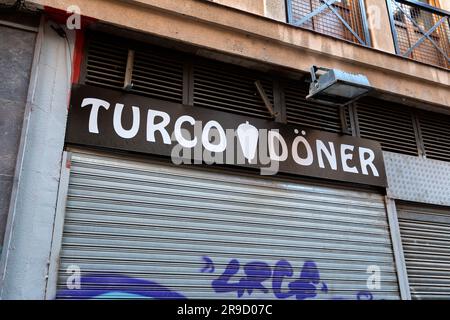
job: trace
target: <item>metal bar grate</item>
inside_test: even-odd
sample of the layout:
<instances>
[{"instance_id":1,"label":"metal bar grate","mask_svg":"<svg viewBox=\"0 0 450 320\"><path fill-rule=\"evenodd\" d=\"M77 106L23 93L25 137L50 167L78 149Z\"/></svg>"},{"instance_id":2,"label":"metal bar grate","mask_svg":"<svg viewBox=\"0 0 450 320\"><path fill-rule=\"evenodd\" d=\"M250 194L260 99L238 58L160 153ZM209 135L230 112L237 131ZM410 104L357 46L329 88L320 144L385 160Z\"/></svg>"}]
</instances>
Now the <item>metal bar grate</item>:
<instances>
[{"instance_id":1,"label":"metal bar grate","mask_svg":"<svg viewBox=\"0 0 450 320\"><path fill-rule=\"evenodd\" d=\"M360 0L287 0L288 9L289 23L309 29L328 35L364 45L369 45L369 39L367 30L366 17L361 13L365 12L364 5Z\"/></svg>"},{"instance_id":2,"label":"metal bar grate","mask_svg":"<svg viewBox=\"0 0 450 320\"><path fill-rule=\"evenodd\" d=\"M441 10L434 10L429 6L424 6L407 1L399 0L388 0L391 13L391 20L394 25L394 39L396 46L397 54L419 61L430 64L446 68L450 68L450 29L449 14ZM434 1L421 1L429 5L435 5Z\"/></svg>"}]
</instances>

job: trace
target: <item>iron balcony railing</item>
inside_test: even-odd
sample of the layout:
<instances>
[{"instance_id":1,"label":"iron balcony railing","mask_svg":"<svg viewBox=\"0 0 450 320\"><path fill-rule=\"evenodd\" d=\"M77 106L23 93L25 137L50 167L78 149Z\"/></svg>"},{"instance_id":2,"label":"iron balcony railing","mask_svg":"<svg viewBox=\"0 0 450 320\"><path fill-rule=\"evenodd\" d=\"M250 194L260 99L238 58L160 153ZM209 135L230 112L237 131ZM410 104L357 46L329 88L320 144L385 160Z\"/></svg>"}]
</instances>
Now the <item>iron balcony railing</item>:
<instances>
[{"instance_id":1,"label":"iron balcony railing","mask_svg":"<svg viewBox=\"0 0 450 320\"><path fill-rule=\"evenodd\" d=\"M428 1L398 0L387 0L390 16L390 20L394 41L395 49L397 54L409 58L426 63L435 65L446 68L450 68L450 29L449 25L450 21L450 13L431 5L436 5L433 0Z\"/></svg>"},{"instance_id":2,"label":"iron balcony railing","mask_svg":"<svg viewBox=\"0 0 450 320\"><path fill-rule=\"evenodd\" d=\"M361 45L370 46L370 38L368 30L365 8L363 0L287 0L288 23L342 39L361 44Z\"/></svg>"}]
</instances>

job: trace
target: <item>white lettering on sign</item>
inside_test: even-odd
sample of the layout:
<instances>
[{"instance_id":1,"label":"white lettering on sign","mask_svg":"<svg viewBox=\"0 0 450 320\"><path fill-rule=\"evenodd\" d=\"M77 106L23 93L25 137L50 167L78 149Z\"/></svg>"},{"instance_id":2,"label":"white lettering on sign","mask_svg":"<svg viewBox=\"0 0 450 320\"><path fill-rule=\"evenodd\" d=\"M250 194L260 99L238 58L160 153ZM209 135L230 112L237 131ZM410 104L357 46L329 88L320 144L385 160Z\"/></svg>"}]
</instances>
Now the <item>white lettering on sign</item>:
<instances>
[{"instance_id":1,"label":"white lettering on sign","mask_svg":"<svg viewBox=\"0 0 450 320\"><path fill-rule=\"evenodd\" d=\"M202 134L202 143L205 148L206 149L211 152L217 152L219 153L225 151L227 144L227 142L225 132L221 125L216 121L212 120L205 124ZM214 129L213 128L217 130L219 134L219 143L217 144L212 144L209 140L210 134L210 130Z\"/></svg>"},{"instance_id":2,"label":"white lettering on sign","mask_svg":"<svg viewBox=\"0 0 450 320\"><path fill-rule=\"evenodd\" d=\"M369 175L367 168L368 167L370 167L374 176L378 177L380 175L379 174L373 162L375 158L375 156L373 150L367 148L361 147L359 147L359 154L362 173L365 175ZM365 157L365 155L368 155L368 158Z\"/></svg>"},{"instance_id":3,"label":"white lettering on sign","mask_svg":"<svg viewBox=\"0 0 450 320\"><path fill-rule=\"evenodd\" d=\"M133 119L131 128L127 130L123 128L122 123L122 114L124 106L125 105L117 103L115 107L113 119L113 126L116 133L121 137L126 139L130 139L136 136L138 132L140 124L140 108L133 106L132 109Z\"/></svg>"},{"instance_id":4,"label":"white lettering on sign","mask_svg":"<svg viewBox=\"0 0 450 320\"><path fill-rule=\"evenodd\" d=\"M332 170L337 170L336 152L335 151L333 142L328 142L330 149L327 149L327 148L322 140L316 140L316 145L318 157L319 167L321 168L325 168L325 165L323 160L323 156L324 154L327 159L328 163L329 163Z\"/></svg>"},{"instance_id":5,"label":"white lettering on sign","mask_svg":"<svg viewBox=\"0 0 450 320\"><path fill-rule=\"evenodd\" d=\"M196 146L197 144L197 137L192 138L194 139L189 140L185 139L182 134L181 128L184 122L185 123L186 122L191 124L192 125L196 124L195 123L195 119L193 117L189 116L181 116L176 120L174 128L174 134L176 139L182 147L187 148L192 148Z\"/></svg>"},{"instance_id":6,"label":"white lettering on sign","mask_svg":"<svg viewBox=\"0 0 450 320\"><path fill-rule=\"evenodd\" d=\"M319 135L314 131L308 131L315 134L306 138L307 134L305 130L292 129L296 135L289 133L284 129L258 129L249 119L237 124L235 128L227 128L227 135L221 124L215 120L209 120L202 127L202 122L190 115L180 114L173 116L166 112L152 109L148 109L145 124L145 141L149 143L161 143L171 146L173 141L185 149L193 149L195 158L206 163L223 163L223 157L227 164L253 164L274 166L278 171L278 164L287 161L289 168L297 166L308 167L308 171L321 169L355 174L361 174L367 176L379 177L379 172L375 164L375 154L374 150L345 143L339 143L316 137L328 137ZM84 98L81 103L81 109L91 105L88 127L89 133L99 134L99 117L107 113L112 120L112 130L121 139L132 139L138 136L141 122L141 109L136 105L127 110L124 104L118 103L114 104L114 110L110 110L110 102L94 98ZM124 128L124 113L127 120ZM219 154L226 151L226 156ZM101 121L101 125L105 125L105 121ZM270 170L271 175L276 170Z\"/></svg>"},{"instance_id":7,"label":"white lettering on sign","mask_svg":"<svg viewBox=\"0 0 450 320\"><path fill-rule=\"evenodd\" d=\"M313 162L314 158L313 157L313 152L311 147L308 141L302 136L297 136L294 140L292 146L292 155L295 162L300 165L305 166L310 166ZM306 149L306 157L303 158L299 156L298 152L298 148L300 143L302 143Z\"/></svg>"},{"instance_id":8,"label":"white lettering on sign","mask_svg":"<svg viewBox=\"0 0 450 320\"><path fill-rule=\"evenodd\" d=\"M108 102L104 100L93 98L84 98L81 104L81 107L85 107L91 105L91 110L89 120L89 132L98 134L99 133L98 126L98 115L100 107L102 107L108 110L110 106L109 102Z\"/></svg>"},{"instance_id":9,"label":"white lettering on sign","mask_svg":"<svg viewBox=\"0 0 450 320\"><path fill-rule=\"evenodd\" d=\"M288 157L288 149L287 144L285 140L278 131L272 130L271 129L268 133L268 145L269 155L272 160L277 161L286 161ZM278 155L275 149L280 149L275 147L278 146L281 148L281 153ZM278 143L275 142L275 139L277 139Z\"/></svg>"},{"instance_id":10,"label":"white lettering on sign","mask_svg":"<svg viewBox=\"0 0 450 320\"><path fill-rule=\"evenodd\" d=\"M147 126L147 141L151 142L155 142L155 132L160 132L163 139L164 144L171 144L170 136L167 130L166 131L166 127L170 122L170 116L168 113L149 109L148 111ZM155 123L155 119L158 117L163 119L159 123Z\"/></svg>"},{"instance_id":11,"label":"white lettering on sign","mask_svg":"<svg viewBox=\"0 0 450 320\"><path fill-rule=\"evenodd\" d=\"M346 153L347 150L353 152L354 148L354 146L346 144L342 144L341 147L341 158L343 171L348 172L354 173L358 173L358 170L355 166L351 167L348 165L348 161L352 161L353 157L353 154L351 153Z\"/></svg>"}]
</instances>

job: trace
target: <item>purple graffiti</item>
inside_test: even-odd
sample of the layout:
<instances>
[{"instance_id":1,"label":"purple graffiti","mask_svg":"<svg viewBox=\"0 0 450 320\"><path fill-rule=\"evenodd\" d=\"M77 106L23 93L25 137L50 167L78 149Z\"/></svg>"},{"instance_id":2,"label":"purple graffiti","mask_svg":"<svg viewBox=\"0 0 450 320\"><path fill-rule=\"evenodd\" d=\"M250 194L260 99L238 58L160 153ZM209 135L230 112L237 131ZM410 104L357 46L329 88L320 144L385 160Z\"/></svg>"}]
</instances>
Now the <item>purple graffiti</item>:
<instances>
[{"instance_id":1,"label":"purple graffiti","mask_svg":"<svg viewBox=\"0 0 450 320\"><path fill-rule=\"evenodd\" d=\"M357 300L373 300L373 296L371 292L369 291L359 291L356 296L357 296Z\"/></svg>"},{"instance_id":2,"label":"purple graffiti","mask_svg":"<svg viewBox=\"0 0 450 320\"><path fill-rule=\"evenodd\" d=\"M316 265L313 261L306 261L301 270L298 278L288 284L289 291L285 292L282 291L282 283L285 278L292 278L294 274L291 264L285 260L281 260L276 263L273 272L271 267L267 263L259 261L253 261L246 264L243 268L245 275L237 280L231 281L234 276L240 271L240 262L236 259L231 259L223 273L216 279L212 281L212 287L216 293L237 292L237 296L240 298L247 292L250 296L255 289L267 294L270 290L264 286L263 282L272 279L272 288L275 296L280 299L285 299L294 296L299 300L307 299L316 297L318 286L320 283L320 276L319 271ZM322 284L321 291L328 290L326 284Z\"/></svg>"},{"instance_id":3,"label":"purple graffiti","mask_svg":"<svg viewBox=\"0 0 450 320\"><path fill-rule=\"evenodd\" d=\"M203 256L202 258L205 264L204 268L201 269L201 272L204 273L213 273L215 270L214 264L210 257L206 257L208 256Z\"/></svg>"},{"instance_id":4,"label":"purple graffiti","mask_svg":"<svg viewBox=\"0 0 450 320\"><path fill-rule=\"evenodd\" d=\"M318 285L320 284L320 273L314 261L306 261L300 271L299 278L293 281L288 284L289 292L282 292L281 288L284 278L288 278L292 279L294 272L290 263L285 260L281 260L276 263L272 283L274 293L277 298L281 299L285 299L295 295L297 300L302 300L316 297ZM328 289L325 283L322 282L321 291L327 293Z\"/></svg>"},{"instance_id":5,"label":"purple graffiti","mask_svg":"<svg viewBox=\"0 0 450 320\"><path fill-rule=\"evenodd\" d=\"M269 291L262 283L270 278L272 275L271 267L267 263L256 261L247 263L244 267L244 271L247 277L241 278L240 285L247 290L247 291L250 296L253 292L253 290L260 290L265 293L268 293Z\"/></svg>"},{"instance_id":6,"label":"purple graffiti","mask_svg":"<svg viewBox=\"0 0 450 320\"><path fill-rule=\"evenodd\" d=\"M153 281L135 278L118 274L89 274L91 275L82 276L80 280L80 289L64 290L58 291L56 298L59 299L91 299L104 297L122 297L137 298L160 299L187 299L184 295L171 290Z\"/></svg>"},{"instance_id":7,"label":"purple graffiti","mask_svg":"<svg viewBox=\"0 0 450 320\"><path fill-rule=\"evenodd\" d=\"M275 266L273 274L272 286L274 294L278 299L284 299L288 298L293 295L292 294L291 292L282 292L282 284L285 277L287 278L291 278L293 276L294 272L292 267L290 263L287 261L283 259L283 260L278 261Z\"/></svg>"},{"instance_id":8,"label":"purple graffiti","mask_svg":"<svg viewBox=\"0 0 450 320\"><path fill-rule=\"evenodd\" d=\"M250 296L254 290L260 290L265 293L267 293L270 291L261 283L271 278L272 272L270 266L263 262L256 261L247 263L244 267L245 277L243 277L237 281L232 282L231 280L238 272L240 268L240 262L236 259L232 259L228 264L225 270L217 279L212 282L212 286L216 293L223 293L236 291L239 298L243 296L246 290Z\"/></svg>"},{"instance_id":9,"label":"purple graffiti","mask_svg":"<svg viewBox=\"0 0 450 320\"><path fill-rule=\"evenodd\" d=\"M303 264L297 274L289 261L284 259L277 261L273 267L262 261L251 261L242 266L238 259L231 259L222 274L212 281L211 285L215 293L226 293L235 292L238 298L246 296L251 296L257 292L267 294L272 292L275 297L279 299L293 298L300 300L316 298L319 292L328 294L329 290L327 284L321 280L319 269L314 261L309 260ZM62 290L57 292L56 299L116 299L121 298L142 299L187 299L184 295L168 288L154 281L136 278L120 274L93 273L80 277L80 289ZM215 270L214 261L205 255L203 259L205 265L199 272L212 274ZM355 296L356 300L374 300L373 294L369 291L357 291ZM333 300L344 300L344 297L337 295L327 297ZM241 271L241 275L237 274Z\"/></svg>"},{"instance_id":10,"label":"purple graffiti","mask_svg":"<svg viewBox=\"0 0 450 320\"><path fill-rule=\"evenodd\" d=\"M236 259L232 259L228 264L226 268L222 274L218 278L212 282L212 287L216 293L224 293L236 291L238 292L238 297L240 297L244 294L243 290L240 290L240 282L230 282L231 278L236 274L237 274L240 268L240 262Z\"/></svg>"},{"instance_id":11,"label":"purple graffiti","mask_svg":"<svg viewBox=\"0 0 450 320\"><path fill-rule=\"evenodd\" d=\"M222 274L210 284L216 293L223 293L236 292L238 298L243 297L247 293L249 297L257 290L267 294L270 290L264 285L264 281L271 280L273 295L279 299L285 299L293 297L298 300L302 300L316 298L319 292L326 294L329 293L328 285L321 280L319 270L315 262L310 260L305 262L296 277L292 266L288 261L284 259L277 261L273 269L267 263L260 261L251 261L243 266L244 276L238 277L237 275L241 269L241 263L236 259L230 260ZM356 300L372 300L373 296L371 292L367 291L359 291L356 295ZM331 296L331 300L342 300L346 298L337 296ZM287 282L284 287L283 282ZM202 270L209 270L205 268Z\"/></svg>"},{"instance_id":12,"label":"purple graffiti","mask_svg":"<svg viewBox=\"0 0 450 320\"><path fill-rule=\"evenodd\" d=\"M319 271L314 261L306 261L303 266L300 273L299 279L288 284L292 293L295 294L297 300L302 300L316 297L317 293L317 287L320 283L320 276Z\"/></svg>"}]
</instances>

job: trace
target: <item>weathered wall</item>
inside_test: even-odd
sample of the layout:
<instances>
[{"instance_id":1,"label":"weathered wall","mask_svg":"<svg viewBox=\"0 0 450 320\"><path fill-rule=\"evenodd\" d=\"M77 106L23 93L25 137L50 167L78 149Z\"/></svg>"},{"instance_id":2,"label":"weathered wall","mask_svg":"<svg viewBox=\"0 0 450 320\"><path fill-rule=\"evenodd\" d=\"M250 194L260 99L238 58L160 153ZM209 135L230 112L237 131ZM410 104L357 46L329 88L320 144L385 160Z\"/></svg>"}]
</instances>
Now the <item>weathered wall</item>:
<instances>
[{"instance_id":1,"label":"weathered wall","mask_svg":"<svg viewBox=\"0 0 450 320\"><path fill-rule=\"evenodd\" d=\"M266 17L277 20L283 22L287 22L286 5L286 1L284 0L264 0L264 10L265 8L264 14Z\"/></svg>"},{"instance_id":2,"label":"weathered wall","mask_svg":"<svg viewBox=\"0 0 450 320\"><path fill-rule=\"evenodd\" d=\"M264 1L262 0L203 0L205 1L209 1L217 3L223 5L231 7L251 13L260 15L264 15Z\"/></svg>"},{"instance_id":3,"label":"weathered wall","mask_svg":"<svg viewBox=\"0 0 450 320\"><path fill-rule=\"evenodd\" d=\"M36 33L6 26L0 23L0 74L2 78L0 88L0 203L0 253L2 247L14 178L16 163L27 96L31 68L33 57ZM0 15L0 21L7 17Z\"/></svg>"},{"instance_id":4,"label":"weathered wall","mask_svg":"<svg viewBox=\"0 0 450 320\"><path fill-rule=\"evenodd\" d=\"M450 84L450 73L442 69L423 64L378 50L371 49L322 35L270 19L237 10L231 10L221 5L215 5L208 1L192 0L177 1L171 0L139 0L131 1L95 0L33 0L43 5L48 5L64 10L71 5L76 4L80 7L82 12L94 18L119 26L195 45L199 47L256 60L274 65L308 72L311 65L342 69L347 71L366 74L374 87L383 92L401 95L425 102L450 107L450 96L447 89Z\"/></svg>"},{"instance_id":5,"label":"weathered wall","mask_svg":"<svg viewBox=\"0 0 450 320\"><path fill-rule=\"evenodd\" d=\"M71 73L70 52L74 52L72 44L70 49L66 40L58 35L50 26L51 22L46 22L39 32L37 43L38 58L33 66L29 104L30 111L25 132L24 147L20 154L22 158L19 175L17 179L17 192L9 215L0 266L0 299L44 299L49 256L50 252L59 182L67 114L67 104L71 85L70 78ZM68 33L68 42L73 44L73 35Z\"/></svg>"}]
</instances>

